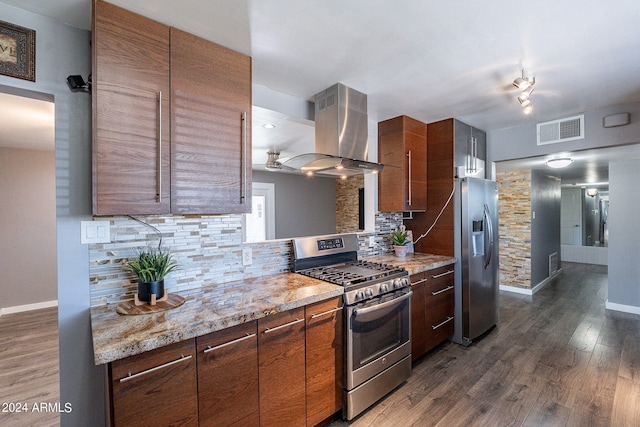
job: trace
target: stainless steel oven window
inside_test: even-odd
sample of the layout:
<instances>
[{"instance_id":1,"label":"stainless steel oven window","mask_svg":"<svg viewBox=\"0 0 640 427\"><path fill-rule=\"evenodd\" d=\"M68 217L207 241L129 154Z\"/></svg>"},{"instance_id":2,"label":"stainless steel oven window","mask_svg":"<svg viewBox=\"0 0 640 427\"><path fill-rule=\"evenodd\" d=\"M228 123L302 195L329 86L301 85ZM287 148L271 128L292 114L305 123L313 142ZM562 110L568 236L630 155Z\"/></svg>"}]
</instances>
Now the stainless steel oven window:
<instances>
[{"instance_id":1,"label":"stainless steel oven window","mask_svg":"<svg viewBox=\"0 0 640 427\"><path fill-rule=\"evenodd\" d=\"M350 374L387 355L410 341L410 302L411 292L390 299L374 300L367 304L352 306L347 309L347 370ZM355 381L356 383L350 385L355 386L361 381Z\"/></svg>"}]
</instances>

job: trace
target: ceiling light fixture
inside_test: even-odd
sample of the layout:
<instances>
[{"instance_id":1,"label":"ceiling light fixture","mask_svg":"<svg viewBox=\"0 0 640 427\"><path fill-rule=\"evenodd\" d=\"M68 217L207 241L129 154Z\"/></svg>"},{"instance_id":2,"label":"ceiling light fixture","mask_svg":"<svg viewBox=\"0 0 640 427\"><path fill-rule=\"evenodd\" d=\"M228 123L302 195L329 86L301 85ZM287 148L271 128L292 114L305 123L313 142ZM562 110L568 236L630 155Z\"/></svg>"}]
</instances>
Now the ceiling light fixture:
<instances>
[{"instance_id":1,"label":"ceiling light fixture","mask_svg":"<svg viewBox=\"0 0 640 427\"><path fill-rule=\"evenodd\" d=\"M521 105L523 109L523 113L527 115L532 113L533 109L533 106L530 99L531 94L533 91L533 86L535 83L535 76L525 76L523 68L521 77L516 78L513 82L513 85L522 91L517 98Z\"/></svg>"},{"instance_id":2,"label":"ceiling light fixture","mask_svg":"<svg viewBox=\"0 0 640 427\"><path fill-rule=\"evenodd\" d=\"M278 161L280 153L275 151L268 151L267 154L268 158L265 164L265 169L270 170L280 170L282 167L281 161L280 163L279 159Z\"/></svg>"},{"instance_id":3,"label":"ceiling light fixture","mask_svg":"<svg viewBox=\"0 0 640 427\"><path fill-rule=\"evenodd\" d=\"M556 158L554 159L550 159L545 162L547 166L551 167L552 168L564 168L574 162L571 158Z\"/></svg>"},{"instance_id":4,"label":"ceiling light fixture","mask_svg":"<svg viewBox=\"0 0 640 427\"><path fill-rule=\"evenodd\" d=\"M520 90L525 90L531 86L535 85L535 77L533 76L526 76L525 78L524 72L524 68L522 71L522 76L517 78L513 81L513 85L516 87Z\"/></svg>"},{"instance_id":5,"label":"ceiling light fixture","mask_svg":"<svg viewBox=\"0 0 640 427\"><path fill-rule=\"evenodd\" d=\"M598 192L597 188L589 188L586 190L586 194L591 197L595 197L598 193Z\"/></svg>"},{"instance_id":6,"label":"ceiling light fixture","mask_svg":"<svg viewBox=\"0 0 640 427\"><path fill-rule=\"evenodd\" d=\"M276 126L273 124L269 123L265 123L264 125L263 123L263 128L268 129L274 129Z\"/></svg>"}]
</instances>

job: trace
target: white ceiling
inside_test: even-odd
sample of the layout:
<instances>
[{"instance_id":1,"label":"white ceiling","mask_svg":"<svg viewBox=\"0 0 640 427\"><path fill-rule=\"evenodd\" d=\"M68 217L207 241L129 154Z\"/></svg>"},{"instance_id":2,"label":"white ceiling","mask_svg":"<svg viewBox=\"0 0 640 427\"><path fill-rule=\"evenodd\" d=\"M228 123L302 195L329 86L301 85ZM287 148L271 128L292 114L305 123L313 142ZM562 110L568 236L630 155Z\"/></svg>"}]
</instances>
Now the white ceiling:
<instances>
[{"instance_id":1,"label":"white ceiling","mask_svg":"<svg viewBox=\"0 0 640 427\"><path fill-rule=\"evenodd\" d=\"M383 0L233 0L108 0L113 3L253 56L253 82L310 101L315 93L338 82L367 94L369 119L377 121L405 114L428 123L453 116L485 131L556 119L607 106L640 101L640 24L640 9L636 1L622 0L541 0L534 2L495 0L482 2L470 0L393 1ZM90 29L90 0L0 0L5 3L50 16L81 28ZM523 69L537 78L533 95L534 113L525 117L516 98L517 91L511 84Z\"/></svg>"}]
</instances>

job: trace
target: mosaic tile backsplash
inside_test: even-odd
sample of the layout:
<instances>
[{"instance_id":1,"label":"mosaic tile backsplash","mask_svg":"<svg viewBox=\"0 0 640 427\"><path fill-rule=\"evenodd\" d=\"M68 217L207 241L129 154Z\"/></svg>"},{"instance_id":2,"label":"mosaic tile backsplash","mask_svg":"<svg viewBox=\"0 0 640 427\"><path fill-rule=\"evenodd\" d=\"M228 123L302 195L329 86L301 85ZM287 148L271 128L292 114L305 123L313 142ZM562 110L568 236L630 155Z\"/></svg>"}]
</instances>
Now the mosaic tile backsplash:
<instances>
[{"instance_id":1,"label":"mosaic tile backsplash","mask_svg":"<svg viewBox=\"0 0 640 427\"><path fill-rule=\"evenodd\" d=\"M165 287L170 293L214 285L223 285L235 281L272 275L290 270L292 251L291 239L255 243L242 243L242 215L190 216L167 215L138 217L136 218L156 228L162 234L162 247L169 248L173 253L180 268L165 277ZM128 217L111 217L111 243L89 245L90 265L90 287L91 307L132 299L136 292L136 278L124 270L123 266L127 259L135 255L138 249L147 246L158 247L161 236L154 230ZM402 213L378 213L375 220L376 230L373 234L376 245L369 248L369 234L359 234L359 257L383 254L392 250L386 236L402 223ZM242 252L243 248L252 248L252 265L242 266Z\"/></svg>"}]
</instances>

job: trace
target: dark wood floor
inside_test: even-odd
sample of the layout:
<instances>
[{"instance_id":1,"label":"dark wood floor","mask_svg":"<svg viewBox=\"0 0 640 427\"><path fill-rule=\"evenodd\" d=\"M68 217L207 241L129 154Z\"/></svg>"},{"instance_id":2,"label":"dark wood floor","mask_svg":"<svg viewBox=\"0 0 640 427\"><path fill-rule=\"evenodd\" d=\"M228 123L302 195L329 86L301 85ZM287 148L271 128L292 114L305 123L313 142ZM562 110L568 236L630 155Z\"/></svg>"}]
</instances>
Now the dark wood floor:
<instances>
[{"instance_id":1,"label":"dark wood floor","mask_svg":"<svg viewBox=\"0 0 640 427\"><path fill-rule=\"evenodd\" d=\"M59 364L57 307L27 312L0 316L0 426L23 427L46 427L59 425L59 410L55 405L59 403Z\"/></svg>"},{"instance_id":2,"label":"dark wood floor","mask_svg":"<svg viewBox=\"0 0 640 427\"><path fill-rule=\"evenodd\" d=\"M563 262L563 274L532 298L511 293L500 292L500 324L483 338L467 348L449 342L429 354L415 365L412 377L402 386L349 425L356 426L433 426L444 427L467 426L577 426L640 426L640 321L637 316L604 312L607 289L607 267ZM332 426L347 425L342 422L334 422Z\"/></svg>"}]
</instances>

